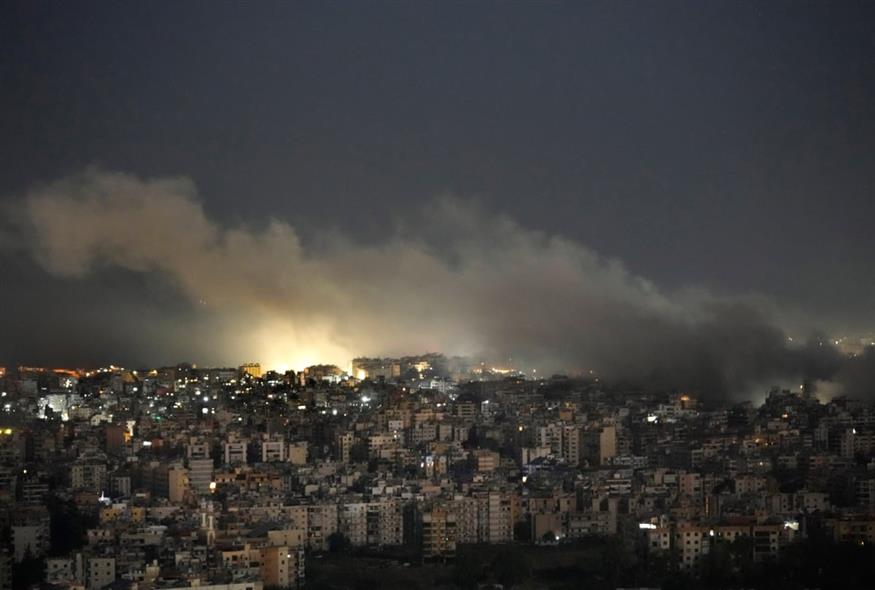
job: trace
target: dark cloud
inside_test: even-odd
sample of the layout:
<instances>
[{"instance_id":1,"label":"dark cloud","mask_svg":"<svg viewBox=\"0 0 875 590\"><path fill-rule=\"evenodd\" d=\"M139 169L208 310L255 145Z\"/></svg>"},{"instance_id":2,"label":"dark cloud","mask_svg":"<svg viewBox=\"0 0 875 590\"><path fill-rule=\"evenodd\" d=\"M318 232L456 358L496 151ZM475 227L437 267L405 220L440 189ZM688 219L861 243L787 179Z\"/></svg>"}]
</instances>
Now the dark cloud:
<instances>
[{"instance_id":1,"label":"dark cloud","mask_svg":"<svg viewBox=\"0 0 875 590\"><path fill-rule=\"evenodd\" d=\"M622 260L632 270L673 289L694 282L720 292L755 291L808 312L845 334L872 331L875 314L874 233L875 133L875 2L663 2L646 4L608 2L526 3L414 3L286 2L255 6L242 3L144 3L138 5L6 0L0 32L0 200L23 192L37 180L63 177L93 162L149 177L185 174L203 191L211 218L233 225L261 222L268 213L291 221L306 242L329 221L361 240L374 241L386 232L386 220L416 210L434 194L480 195L489 210L501 210L530 227L569 237Z\"/></svg>"},{"instance_id":2,"label":"dark cloud","mask_svg":"<svg viewBox=\"0 0 875 590\"><path fill-rule=\"evenodd\" d=\"M354 355L400 354L429 350L511 359L522 367L546 371L593 370L608 380L724 396L744 396L771 383L837 379L863 394L871 381L871 353L849 364L818 338L803 346L792 345L768 303L761 299L722 296L702 290L667 291L575 241L525 228L509 218L455 198L437 199L377 244L355 243L336 231L327 231L316 246L303 245L294 226L274 218L258 226L228 226L215 222L205 212L193 183L185 178L142 179L131 175L90 169L81 174L33 189L16 206L16 236L44 269L74 290L115 272L140 293L149 286L170 302L165 306L153 302L140 314L124 305L124 293L97 299L93 304L119 307L95 329L111 335L117 351L147 362L167 361L169 352L204 363L235 363L254 358L272 366L328 361L344 364ZM80 329L61 337L64 344L105 353L108 346ZM184 295L182 303L167 291Z\"/></svg>"},{"instance_id":3,"label":"dark cloud","mask_svg":"<svg viewBox=\"0 0 875 590\"><path fill-rule=\"evenodd\" d=\"M875 346L868 346L862 354L848 360L842 364L834 379L838 386L834 391L853 397L870 397L875 396Z\"/></svg>"}]
</instances>

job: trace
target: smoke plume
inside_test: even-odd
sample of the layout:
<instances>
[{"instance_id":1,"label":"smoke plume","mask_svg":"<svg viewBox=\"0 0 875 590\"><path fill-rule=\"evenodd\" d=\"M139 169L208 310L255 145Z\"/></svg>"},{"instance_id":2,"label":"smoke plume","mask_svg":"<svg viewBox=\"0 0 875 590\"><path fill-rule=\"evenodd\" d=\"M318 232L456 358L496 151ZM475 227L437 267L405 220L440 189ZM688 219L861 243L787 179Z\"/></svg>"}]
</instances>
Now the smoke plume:
<instances>
[{"instance_id":1,"label":"smoke plume","mask_svg":"<svg viewBox=\"0 0 875 590\"><path fill-rule=\"evenodd\" d=\"M767 304L752 298L723 297L701 290L668 292L627 270L620 262L603 258L577 242L524 228L514 221L452 198L438 199L379 244L359 244L332 231L317 244L305 247L294 227L282 220L270 219L261 227L225 227L207 216L192 182L184 178L145 179L93 169L76 176L33 189L20 203L19 218L30 252L44 269L55 276L87 280L96 273L119 270L163 279L188 300L193 311L213 319L222 352L199 360L204 363L232 363L254 358L275 367L323 361L346 365L352 356L401 354L428 351L506 359L523 369L538 368L538 372L592 370L604 378L667 388L682 388L708 395L739 395L760 384L791 380L827 380L846 373L859 391L870 372L862 361L849 368L830 346L793 346L775 322ZM169 327L155 337L171 342L182 337Z\"/></svg>"}]
</instances>

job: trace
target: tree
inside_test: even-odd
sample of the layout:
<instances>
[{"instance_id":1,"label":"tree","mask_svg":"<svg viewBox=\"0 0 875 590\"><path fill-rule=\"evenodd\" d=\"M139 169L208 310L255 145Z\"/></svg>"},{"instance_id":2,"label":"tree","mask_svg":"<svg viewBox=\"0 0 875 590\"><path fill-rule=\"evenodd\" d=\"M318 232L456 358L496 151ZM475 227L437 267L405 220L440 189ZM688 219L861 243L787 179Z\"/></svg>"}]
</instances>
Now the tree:
<instances>
[{"instance_id":1,"label":"tree","mask_svg":"<svg viewBox=\"0 0 875 590\"><path fill-rule=\"evenodd\" d=\"M703 557L700 577L705 586L717 588L721 587L728 583L732 578L734 573L733 563L733 557L729 547L729 543L718 541L712 545L708 553Z\"/></svg>"},{"instance_id":2,"label":"tree","mask_svg":"<svg viewBox=\"0 0 875 590\"><path fill-rule=\"evenodd\" d=\"M531 542L531 528L530 524L526 521L521 522L517 522L514 526L514 539L518 541L525 542Z\"/></svg>"},{"instance_id":3,"label":"tree","mask_svg":"<svg viewBox=\"0 0 875 590\"><path fill-rule=\"evenodd\" d=\"M329 551L333 553L347 552L351 546L351 542L346 536L339 532L334 532L329 535L327 539Z\"/></svg>"},{"instance_id":4,"label":"tree","mask_svg":"<svg viewBox=\"0 0 875 590\"><path fill-rule=\"evenodd\" d=\"M22 560L13 566L12 577L12 586L13 590L24 590L44 580L46 564L44 559L40 558L34 557L28 547Z\"/></svg>"},{"instance_id":5,"label":"tree","mask_svg":"<svg viewBox=\"0 0 875 590\"><path fill-rule=\"evenodd\" d=\"M462 550L457 555L454 568L453 577L455 585L462 588L468 588L475 587L478 582L482 580L483 576L483 563L473 552Z\"/></svg>"},{"instance_id":6,"label":"tree","mask_svg":"<svg viewBox=\"0 0 875 590\"><path fill-rule=\"evenodd\" d=\"M47 503L50 515L50 555L65 555L85 545L88 529L97 526L97 519L92 516L82 514L74 502L62 500L53 495Z\"/></svg>"},{"instance_id":7,"label":"tree","mask_svg":"<svg viewBox=\"0 0 875 590\"><path fill-rule=\"evenodd\" d=\"M357 463L367 462L369 458L368 444L364 441L358 440L350 447L350 462Z\"/></svg>"},{"instance_id":8,"label":"tree","mask_svg":"<svg viewBox=\"0 0 875 590\"><path fill-rule=\"evenodd\" d=\"M527 555L517 547L510 546L502 549L496 556L492 563L492 570L496 580L506 588L511 588L524 582L531 576L531 567Z\"/></svg>"}]
</instances>

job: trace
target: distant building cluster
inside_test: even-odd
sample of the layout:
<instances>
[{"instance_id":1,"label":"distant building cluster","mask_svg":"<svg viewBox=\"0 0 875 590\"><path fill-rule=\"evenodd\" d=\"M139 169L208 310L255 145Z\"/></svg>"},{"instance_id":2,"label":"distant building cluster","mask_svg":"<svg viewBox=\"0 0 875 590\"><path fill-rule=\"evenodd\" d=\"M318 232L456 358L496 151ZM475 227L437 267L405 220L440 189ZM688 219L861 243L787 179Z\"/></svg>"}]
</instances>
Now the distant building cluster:
<instances>
[{"instance_id":1,"label":"distant building cluster","mask_svg":"<svg viewBox=\"0 0 875 590\"><path fill-rule=\"evenodd\" d=\"M349 372L325 364L280 374L250 363L234 368L198 368L188 364L141 371L112 367L89 371L25 367L0 372L0 529L8 531L0 548L0 590L8 590L15 572L38 571L42 582L73 590L100 588L242 590L301 586L311 556L347 548L403 549L423 560L451 560L464 544L560 545L596 536L618 537L636 550L669 560L679 570L695 571L715 545L735 542L754 561L770 560L815 526L841 542L875 543L875 411L871 404L840 398L823 405L806 391L771 391L760 408L748 403L704 406L692 395L612 390L594 378L524 377L509 369L433 354L395 359L354 358Z\"/></svg>"}]
</instances>

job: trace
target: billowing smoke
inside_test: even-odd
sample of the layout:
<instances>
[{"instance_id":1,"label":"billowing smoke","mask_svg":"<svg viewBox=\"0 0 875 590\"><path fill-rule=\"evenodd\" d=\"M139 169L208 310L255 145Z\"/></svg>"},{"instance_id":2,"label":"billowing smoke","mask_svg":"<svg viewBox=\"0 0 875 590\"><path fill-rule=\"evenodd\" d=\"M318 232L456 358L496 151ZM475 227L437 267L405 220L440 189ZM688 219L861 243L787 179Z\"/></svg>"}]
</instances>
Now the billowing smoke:
<instances>
[{"instance_id":1,"label":"billowing smoke","mask_svg":"<svg viewBox=\"0 0 875 590\"><path fill-rule=\"evenodd\" d=\"M331 231L317 245L305 247L293 226L274 218L261 227L224 227L207 217L191 181L182 178L146 179L91 169L80 175L32 190L21 203L20 217L31 252L44 269L57 276L82 278L111 268L162 278L215 320L225 353L200 362L239 362L252 358L273 366L324 361L344 365L355 355L384 355L429 351L513 359L514 364L541 372L593 370L608 379L722 395L744 395L752 386L793 379L827 380L849 371L863 389L867 370L846 368L835 350L827 346L791 346L762 301L717 296L700 290L669 293L571 240L526 229L510 219L452 199L438 199L380 244L361 245ZM180 337L169 327L162 337L169 342Z\"/></svg>"}]
</instances>

